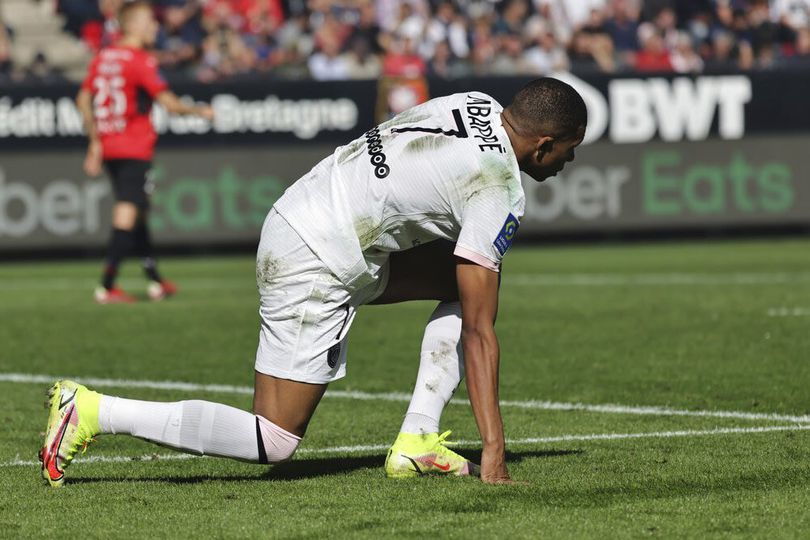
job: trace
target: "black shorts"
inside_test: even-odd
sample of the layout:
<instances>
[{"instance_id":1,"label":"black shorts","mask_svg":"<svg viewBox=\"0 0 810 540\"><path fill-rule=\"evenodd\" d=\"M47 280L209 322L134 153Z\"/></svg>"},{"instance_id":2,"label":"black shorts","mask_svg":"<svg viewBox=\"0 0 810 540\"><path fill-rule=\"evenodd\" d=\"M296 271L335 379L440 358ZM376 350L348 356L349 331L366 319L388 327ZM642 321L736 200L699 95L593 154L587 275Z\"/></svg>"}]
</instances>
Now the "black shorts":
<instances>
[{"instance_id":1,"label":"black shorts","mask_svg":"<svg viewBox=\"0 0 810 540\"><path fill-rule=\"evenodd\" d=\"M126 159L112 159L104 162L111 179L115 198L117 202L130 202L143 210L149 207L149 194L151 187L149 180L149 172L151 168L151 162L146 160Z\"/></svg>"}]
</instances>

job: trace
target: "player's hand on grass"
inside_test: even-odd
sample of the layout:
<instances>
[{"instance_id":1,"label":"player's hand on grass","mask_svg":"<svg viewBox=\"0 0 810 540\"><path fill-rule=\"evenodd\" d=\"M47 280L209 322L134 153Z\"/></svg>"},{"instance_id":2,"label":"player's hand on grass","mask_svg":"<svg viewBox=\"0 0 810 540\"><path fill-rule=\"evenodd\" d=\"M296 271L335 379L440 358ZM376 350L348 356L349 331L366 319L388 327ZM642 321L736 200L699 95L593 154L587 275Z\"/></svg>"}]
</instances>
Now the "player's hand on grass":
<instances>
[{"instance_id":1,"label":"player's hand on grass","mask_svg":"<svg viewBox=\"0 0 810 540\"><path fill-rule=\"evenodd\" d=\"M505 457L505 453L502 447L494 447L485 445L482 453L481 462L481 471L480 475L481 479L484 483L495 484L509 484L513 483L510 477L506 466Z\"/></svg>"},{"instance_id":2,"label":"player's hand on grass","mask_svg":"<svg viewBox=\"0 0 810 540\"><path fill-rule=\"evenodd\" d=\"M102 146L100 140L92 140L89 145L83 166L84 171L88 176L95 177L101 173L102 163Z\"/></svg>"}]
</instances>

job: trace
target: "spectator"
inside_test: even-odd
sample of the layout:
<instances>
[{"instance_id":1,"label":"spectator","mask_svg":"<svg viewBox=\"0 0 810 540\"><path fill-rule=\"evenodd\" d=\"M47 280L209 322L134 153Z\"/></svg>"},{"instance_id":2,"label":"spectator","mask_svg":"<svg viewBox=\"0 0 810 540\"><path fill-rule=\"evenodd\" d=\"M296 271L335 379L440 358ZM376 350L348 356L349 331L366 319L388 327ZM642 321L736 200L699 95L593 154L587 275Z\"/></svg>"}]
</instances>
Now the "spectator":
<instances>
[{"instance_id":1,"label":"spectator","mask_svg":"<svg viewBox=\"0 0 810 540\"><path fill-rule=\"evenodd\" d=\"M730 0L719 0L715 2L715 18L718 25L725 29L729 29L733 26L734 8Z\"/></svg>"},{"instance_id":2,"label":"spectator","mask_svg":"<svg viewBox=\"0 0 810 540\"><path fill-rule=\"evenodd\" d=\"M694 42L698 44L702 55L707 56L711 53L710 44L710 37L712 29L713 17L710 9L698 13L684 25L692 37Z\"/></svg>"},{"instance_id":3,"label":"spectator","mask_svg":"<svg viewBox=\"0 0 810 540\"><path fill-rule=\"evenodd\" d=\"M699 20L703 20L711 14L713 4L718 0L677 0L668 5L674 9L677 20L684 23L678 26L687 30L689 21Z\"/></svg>"},{"instance_id":4,"label":"spectator","mask_svg":"<svg viewBox=\"0 0 810 540\"><path fill-rule=\"evenodd\" d=\"M320 18L320 23L314 34L315 45L322 49L325 47L330 48L336 48L338 53L342 50L350 34L351 30L348 26L343 23L333 14L330 11Z\"/></svg>"},{"instance_id":5,"label":"spectator","mask_svg":"<svg viewBox=\"0 0 810 540\"><path fill-rule=\"evenodd\" d=\"M747 41L736 42L735 37L731 32L724 30L719 30L714 32L711 42L711 53L705 62L705 70L713 72L726 72L743 67L746 63L746 58L751 55L751 48ZM748 68L751 67L749 63Z\"/></svg>"},{"instance_id":6,"label":"spectator","mask_svg":"<svg viewBox=\"0 0 810 540\"><path fill-rule=\"evenodd\" d=\"M558 41L562 43L568 43L574 41L574 33L582 28L587 22L594 10L602 12L606 9L606 0L536 0L541 14L551 23Z\"/></svg>"},{"instance_id":7,"label":"spectator","mask_svg":"<svg viewBox=\"0 0 810 540\"><path fill-rule=\"evenodd\" d=\"M349 51L343 55L348 74L346 75L351 79L375 79L379 77L382 71L382 64L378 56L372 52L371 47L366 38L362 36L358 36L351 40L351 45Z\"/></svg>"},{"instance_id":8,"label":"spectator","mask_svg":"<svg viewBox=\"0 0 810 540\"><path fill-rule=\"evenodd\" d=\"M308 17L302 12L289 17L273 35L275 47L270 62L270 66L274 75L281 78L300 79L309 77L309 71L307 67L307 60L315 48L314 39L307 29Z\"/></svg>"},{"instance_id":9,"label":"spectator","mask_svg":"<svg viewBox=\"0 0 810 540\"><path fill-rule=\"evenodd\" d=\"M590 34L599 34L608 35L605 25L605 14L603 11L594 9L590 13L587 19L580 27L581 30Z\"/></svg>"},{"instance_id":10,"label":"spectator","mask_svg":"<svg viewBox=\"0 0 810 540\"><path fill-rule=\"evenodd\" d=\"M368 44L370 52L376 55L382 54L382 49L379 38L381 30L377 22L376 12L374 8L374 3L370 0L362 1L359 7L358 20L351 35L352 43L358 39L362 39Z\"/></svg>"},{"instance_id":11,"label":"spectator","mask_svg":"<svg viewBox=\"0 0 810 540\"><path fill-rule=\"evenodd\" d=\"M265 30L256 34L242 36L247 47L252 51L253 60L253 69L258 72L268 72L273 68L279 57L277 53L277 48L272 36L272 32Z\"/></svg>"},{"instance_id":12,"label":"spectator","mask_svg":"<svg viewBox=\"0 0 810 540\"><path fill-rule=\"evenodd\" d=\"M193 62L199 58L202 45L206 34L201 23L199 9L195 2L191 1L176 0L165 8L163 15L163 25L158 35L156 44L157 52L156 56L162 68L166 70L177 71L186 70L191 67ZM216 39L224 41L222 46L230 47L234 38L231 34L223 33L228 27L221 23L216 32L212 34Z\"/></svg>"},{"instance_id":13,"label":"spectator","mask_svg":"<svg viewBox=\"0 0 810 540\"><path fill-rule=\"evenodd\" d=\"M269 36L279 28L284 22L284 18L283 11L280 0L244 0L241 4L241 8L245 22L244 32L254 35L260 35Z\"/></svg>"},{"instance_id":14,"label":"spectator","mask_svg":"<svg viewBox=\"0 0 810 540\"><path fill-rule=\"evenodd\" d=\"M390 33L394 31L399 23L400 19L400 11L403 0L374 0L377 24L382 32Z\"/></svg>"},{"instance_id":15,"label":"spectator","mask_svg":"<svg viewBox=\"0 0 810 540\"><path fill-rule=\"evenodd\" d=\"M306 57L314 51L314 40L308 31L307 24L308 20L305 14L299 14L288 19L278 30L275 35L276 42L279 47L290 50L296 50Z\"/></svg>"},{"instance_id":16,"label":"spectator","mask_svg":"<svg viewBox=\"0 0 810 540\"><path fill-rule=\"evenodd\" d=\"M255 52L249 48L243 39L232 27L222 26L207 37L202 44L202 64L197 74L198 79L204 82L208 82L226 77L248 73L255 66L256 60Z\"/></svg>"},{"instance_id":17,"label":"spectator","mask_svg":"<svg viewBox=\"0 0 810 540\"><path fill-rule=\"evenodd\" d=\"M387 76L392 76L412 78L424 76L427 70L427 66L423 59L415 52L415 45L412 39L395 36L390 40L386 55L383 61L383 74Z\"/></svg>"},{"instance_id":18,"label":"spectator","mask_svg":"<svg viewBox=\"0 0 810 540\"><path fill-rule=\"evenodd\" d=\"M64 16L65 21L63 29L77 37L81 37L83 26L90 21L104 21L97 2L86 0L57 0L56 5L56 12Z\"/></svg>"},{"instance_id":19,"label":"spectator","mask_svg":"<svg viewBox=\"0 0 810 540\"><path fill-rule=\"evenodd\" d=\"M473 72L477 74L486 74L489 63L494 59L497 50L497 45L496 40L492 32L492 27L491 20L489 16L484 15L475 20L471 34L471 61Z\"/></svg>"},{"instance_id":20,"label":"spectator","mask_svg":"<svg viewBox=\"0 0 810 540\"><path fill-rule=\"evenodd\" d=\"M769 14L772 21L779 24L787 27L797 32L810 27L810 0L771 0Z\"/></svg>"},{"instance_id":21,"label":"spectator","mask_svg":"<svg viewBox=\"0 0 810 540\"><path fill-rule=\"evenodd\" d=\"M426 26L426 19L409 3L402 3L400 7L399 18L394 33L402 37L417 43L421 42Z\"/></svg>"},{"instance_id":22,"label":"spectator","mask_svg":"<svg viewBox=\"0 0 810 540\"><path fill-rule=\"evenodd\" d=\"M518 35L522 34L524 24L529 12L529 8L526 0L508 0L501 16L497 18L493 28L494 34L503 34Z\"/></svg>"},{"instance_id":23,"label":"spectator","mask_svg":"<svg viewBox=\"0 0 810 540\"><path fill-rule=\"evenodd\" d=\"M769 70L778 67L782 61L782 57L780 51L772 42L763 46L756 52L755 63L755 67L760 70Z\"/></svg>"},{"instance_id":24,"label":"spectator","mask_svg":"<svg viewBox=\"0 0 810 540\"><path fill-rule=\"evenodd\" d=\"M634 52L638 49L638 41L637 36L639 11L632 8L629 0L614 0L611 5L612 11L612 15L605 21L604 28L606 32L611 38L617 52L621 55Z\"/></svg>"},{"instance_id":25,"label":"spectator","mask_svg":"<svg viewBox=\"0 0 810 540\"><path fill-rule=\"evenodd\" d=\"M768 69L782 65L804 65L810 21L810 0L535 0L152 0L162 20L157 55L165 71L196 74L202 80L215 80L243 73L270 73L279 78L313 77L324 80L377 77L380 72L410 76L428 73L437 76L542 74L562 70L612 72L617 69L695 73L705 70ZM68 30L83 38L90 48L102 47L115 41L118 30L114 15L123 0L55 0ZM0 37L0 73L10 73L8 34ZM51 77L46 60L40 58L22 75Z\"/></svg>"},{"instance_id":26,"label":"spectator","mask_svg":"<svg viewBox=\"0 0 810 540\"><path fill-rule=\"evenodd\" d=\"M526 72L523 55L523 45L520 36L512 33L503 33L498 38L499 45L496 54L488 66L487 73L493 75L499 75L522 74Z\"/></svg>"},{"instance_id":27,"label":"spectator","mask_svg":"<svg viewBox=\"0 0 810 540\"><path fill-rule=\"evenodd\" d=\"M428 65L428 74L435 77L450 79L458 78L471 74L466 63L459 62L453 55L450 45L446 42L441 42L436 45L434 54Z\"/></svg>"},{"instance_id":28,"label":"spectator","mask_svg":"<svg viewBox=\"0 0 810 540\"><path fill-rule=\"evenodd\" d=\"M666 49L671 50L676 47L680 38L677 26L677 21L674 9L668 6L658 11L653 21L655 28L663 40Z\"/></svg>"},{"instance_id":29,"label":"spectator","mask_svg":"<svg viewBox=\"0 0 810 540\"><path fill-rule=\"evenodd\" d=\"M320 44L320 50L310 57L308 63L308 68L313 79L322 81L348 79L350 74L349 65L346 58L340 54L341 48L340 43L337 36L332 34L323 34Z\"/></svg>"},{"instance_id":30,"label":"spectator","mask_svg":"<svg viewBox=\"0 0 810 540\"><path fill-rule=\"evenodd\" d=\"M744 41L750 44L754 38L752 28L750 27L746 12L740 9L738 9L733 11L730 28L733 32L738 42L739 41Z\"/></svg>"},{"instance_id":31,"label":"spectator","mask_svg":"<svg viewBox=\"0 0 810 540\"><path fill-rule=\"evenodd\" d=\"M10 79L13 71L12 50L12 33L10 28L6 26L4 22L0 19L0 83Z\"/></svg>"},{"instance_id":32,"label":"spectator","mask_svg":"<svg viewBox=\"0 0 810 540\"><path fill-rule=\"evenodd\" d=\"M646 21L653 21L660 12L665 9L671 9L673 5L685 0L642 0L640 3L641 13L642 19ZM717 2L723 2L727 0L713 0Z\"/></svg>"},{"instance_id":33,"label":"spectator","mask_svg":"<svg viewBox=\"0 0 810 540\"><path fill-rule=\"evenodd\" d=\"M569 68L569 61L565 50L557 43L553 33L550 31L544 31L536 41L533 47L529 48L524 55L524 63L527 73L538 75L544 75L559 71L567 71Z\"/></svg>"},{"instance_id":34,"label":"spectator","mask_svg":"<svg viewBox=\"0 0 810 540\"><path fill-rule=\"evenodd\" d=\"M658 29L650 23L644 23L639 28L639 40L641 44L641 49L635 56L634 69L640 72L666 72L673 71L670 55L665 46L664 40Z\"/></svg>"},{"instance_id":35,"label":"spectator","mask_svg":"<svg viewBox=\"0 0 810 540\"><path fill-rule=\"evenodd\" d=\"M247 21L244 15L238 10L236 4L230 0L210 0L204 4L203 11L203 25L209 34L223 28L230 28L241 32L247 25Z\"/></svg>"},{"instance_id":36,"label":"spectator","mask_svg":"<svg viewBox=\"0 0 810 540\"><path fill-rule=\"evenodd\" d=\"M740 42L738 46L737 63L736 68L743 71L747 71L753 69L755 65L755 56L753 47L747 42Z\"/></svg>"},{"instance_id":37,"label":"spectator","mask_svg":"<svg viewBox=\"0 0 810 540\"><path fill-rule=\"evenodd\" d=\"M674 71L681 73L698 73L702 71L704 65L703 61L694 48L691 36L682 30L678 35L675 46L670 56L671 63Z\"/></svg>"},{"instance_id":38,"label":"spectator","mask_svg":"<svg viewBox=\"0 0 810 540\"><path fill-rule=\"evenodd\" d=\"M423 56L430 58L435 54L435 49L439 43L445 43L449 46L451 54L457 58L467 58L469 54L468 31L463 19L459 17L452 2L444 1L438 5L434 18L429 21L425 29L425 38L422 50Z\"/></svg>"},{"instance_id":39,"label":"spectator","mask_svg":"<svg viewBox=\"0 0 810 540\"><path fill-rule=\"evenodd\" d=\"M118 26L117 14L124 0L98 0L98 9L99 17L87 21L81 25L80 31L80 35L85 44L93 51L97 51L101 48L108 46L116 42L120 37L120 30Z\"/></svg>"},{"instance_id":40,"label":"spectator","mask_svg":"<svg viewBox=\"0 0 810 540\"><path fill-rule=\"evenodd\" d=\"M769 11L767 0L759 0L752 3L747 12L747 19L751 32L751 43L754 49L755 53L759 54L763 49L769 50L775 45L783 43L792 43L794 36L794 32L787 26L780 22L776 23L770 20ZM765 54L772 55L771 51ZM775 50L772 54L776 54Z\"/></svg>"},{"instance_id":41,"label":"spectator","mask_svg":"<svg viewBox=\"0 0 810 540\"><path fill-rule=\"evenodd\" d=\"M735 63L735 40L733 35L728 31L720 30L715 32L712 38L712 49L711 54L705 66L713 71L724 71L732 68Z\"/></svg>"},{"instance_id":42,"label":"spectator","mask_svg":"<svg viewBox=\"0 0 810 540\"><path fill-rule=\"evenodd\" d=\"M570 63L572 71L579 72L591 72L596 71L607 72L611 72L615 70L615 63L613 57L613 49L611 39L603 34L595 34L589 33L583 30L579 30L573 35L569 52Z\"/></svg>"},{"instance_id":43,"label":"spectator","mask_svg":"<svg viewBox=\"0 0 810 540\"><path fill-rule=\"evenodd\" d=\"M802 28L797 31L795 44L794 55L788 58L785 64L788 66L796 68L806 68L810 67L810 28Z\"/></svg>"},{"instance_id":44,"label":"spectator","mask_svg":"<svg viewBox=\"0 0 810 540\"><path fill-rule=\"evenodd\" d=\"M42 51L38 51L35 55L31 63L26 69L24 75L25 82L33 82L47 84L62 83L67 81L61 71L51 66L45 55Z\"/></svg>"}]
</instances>

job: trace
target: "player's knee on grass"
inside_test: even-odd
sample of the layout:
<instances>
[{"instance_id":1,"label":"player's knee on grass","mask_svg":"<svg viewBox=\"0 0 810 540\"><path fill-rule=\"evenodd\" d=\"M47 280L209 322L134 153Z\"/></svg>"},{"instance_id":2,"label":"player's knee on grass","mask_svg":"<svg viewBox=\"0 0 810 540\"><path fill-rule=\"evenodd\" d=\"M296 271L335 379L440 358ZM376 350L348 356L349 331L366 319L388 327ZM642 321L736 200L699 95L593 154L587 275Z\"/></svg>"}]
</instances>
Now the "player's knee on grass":
<instances>
[{"instance_id":1,"label":"player's knee on grass","mask_svg":"<svg viewBox=\"0 0 810 540\"><path fill-rule=\"evenodd\" d=\"M261 443L259 454L260 462L269 463L275 463L287 461L292 458L301 440L301 438L283 429L261 416L257 416L257 435ZM262 457L262 449L265 453Z\"/></svg>"}]
</instances>

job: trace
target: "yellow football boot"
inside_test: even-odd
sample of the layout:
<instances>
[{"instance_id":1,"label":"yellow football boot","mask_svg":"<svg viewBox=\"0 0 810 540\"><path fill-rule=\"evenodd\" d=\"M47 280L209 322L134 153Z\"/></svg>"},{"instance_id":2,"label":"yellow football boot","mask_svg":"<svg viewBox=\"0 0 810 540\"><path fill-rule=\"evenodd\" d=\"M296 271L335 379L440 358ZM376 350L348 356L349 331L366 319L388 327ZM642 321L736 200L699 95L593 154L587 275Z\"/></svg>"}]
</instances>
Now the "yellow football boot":
<instances>
[{"instance_id":1,"label":"yellow football boot","mask_svg":"<svg viewBox=\"0 0 810 540\"><path fill-rule=\"evenodd\" d=\"M385 464L386 475L390 478L407 478L431 474L441 474L462 476L469 475L479 476L480 472L480 467L447 447L450 442L446 440L452 431L446 431L440 435L436 433L418 434L400 433L388 452Z\"/></svg>"},{"instance_id":2,"label":"yellow football boot","mask_svg":"<svg viewBox=\"0 0 810 540\"><path fill-rule=\"evenodd\" d=\"M42 477L53 487L60 487L64 482L64 470L70 463L79 449L85 450L87 446L100 431L98 421L98 417L101 394L88 389L84 386L69 380L56 381L48 392L49 400L46 405L50 410L44 443L39 453Z\"/></svg>"}]
</instances>

